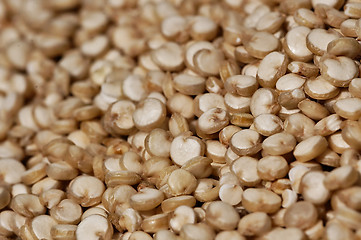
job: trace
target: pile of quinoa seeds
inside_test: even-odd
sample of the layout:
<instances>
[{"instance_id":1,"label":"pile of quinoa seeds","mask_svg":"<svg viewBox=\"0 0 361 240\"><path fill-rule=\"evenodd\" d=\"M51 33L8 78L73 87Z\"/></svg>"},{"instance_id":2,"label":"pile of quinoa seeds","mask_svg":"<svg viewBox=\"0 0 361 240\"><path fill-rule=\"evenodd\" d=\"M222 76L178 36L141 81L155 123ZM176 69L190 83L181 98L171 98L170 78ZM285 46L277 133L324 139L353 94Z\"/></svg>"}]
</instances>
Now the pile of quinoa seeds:
<instances>
[{"instance_id":1,"label":"pile of quinoa seeds","mask_svg":"<svg viewBox=\"0 0 361 240\"><path fill-rule=\"evenodd\" d=\"M245 240L361 240L361 0L0 0L0 239L45 240Z\"/></svg>"}]
</instances>

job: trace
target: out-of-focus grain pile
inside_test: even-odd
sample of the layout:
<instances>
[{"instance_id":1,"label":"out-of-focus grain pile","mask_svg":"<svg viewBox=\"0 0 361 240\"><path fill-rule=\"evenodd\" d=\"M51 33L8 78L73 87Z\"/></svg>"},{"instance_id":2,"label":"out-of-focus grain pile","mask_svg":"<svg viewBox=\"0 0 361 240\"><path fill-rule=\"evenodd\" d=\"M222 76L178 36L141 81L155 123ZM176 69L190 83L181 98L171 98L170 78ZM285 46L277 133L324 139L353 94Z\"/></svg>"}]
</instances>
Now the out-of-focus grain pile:
<instances>
[{"instance_id":1,"label":"out-of-focus grain pile","mask_svg":"<svg viewBox=\"0 0 361 240\"><path fill-rule=\"evenodd\" d=\"M112 239L119 240L232 240L315 239L344 240L361 239L361 80L360 76L361 0L353 0L51 0L0 0L0 238L72 240Z\"/></svg>"}]
</instances>

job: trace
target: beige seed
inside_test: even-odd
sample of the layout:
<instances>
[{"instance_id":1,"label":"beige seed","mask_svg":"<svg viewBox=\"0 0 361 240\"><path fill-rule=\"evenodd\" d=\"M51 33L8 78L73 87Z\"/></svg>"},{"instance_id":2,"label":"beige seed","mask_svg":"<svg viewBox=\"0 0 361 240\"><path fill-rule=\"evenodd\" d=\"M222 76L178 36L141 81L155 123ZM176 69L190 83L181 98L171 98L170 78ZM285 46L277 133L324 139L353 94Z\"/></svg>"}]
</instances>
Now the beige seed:
<instances>
[{"instance_id":1,"label":"beige seed","mask_svg":"<svg viewBox=\"0 0 361 240\"><path fill-rule=\"evenodd\" d=\"M261 86L264 87L274 88L278 79L285 74L287 69L288 59L286 55L279 52L271 52L261 60L257 73L257 79Z\"/></svg>"},{"instance_id":2,"label":"beige seed","mask_svg":"<svg viewBox=\"0 0 361 240\"><path fill-rule=\"evenodd\" d=\"M150 240L153 238L150 235L142 231L136 231L132 233L129 236L128 240L138 240L142 239L146 240Z\"/></svg>"},{"instance_id":3,"label":"beige seed","mask_svg":"<svg viewBox=\"0 0 361 240\"><path fill-rule=\"evenodd\" d=\"M187 121L181 114L177 113L173 113L170 118L168 123L169 125L169 130L173 137L177 137L179 135L188 131L189 131L189 126Z\"/></svg>"},{"instance_id":4,"label":"beige seed","mask_svg":"<svg viewBox=\"0 0 361 240\"><path fill-rule=\"evenodd\" d=\"M19 194L12 198L10 205L10 208L14 210L16 212L24 216L29 218L40 215L45 213L46 210L39 200L39 197L36 196L31 194Z\"/></svg>"},{"instance_id":5,"label":"beige seed","mask_svg":"<svg viewBox=\"0 0 361 240\"><path fill-rule=\"evenodd\" d=\"M197 181L195 177L192 174L185 170L181 169L177 169L170 174L167 182L170 190L171 192L174 196L185 195L191 194L196 188L197 186ZM179 180L182 179L182 181Z\"/></svg>"},{"instance_id":6,"label":"beige seed","mask_svg":"<svg viewBox=\"0 0 361 240\"><path fill-rule=\"evenodd\" d=\"M243 67L241 73L243 75L251 76L253 77L257 77L257 73L260 62L259 61L255 61L255 62L250 63Z\"/></svg>"},{"instance_id":7,"label":"beige seed","mask_svg":"<svg viewBox=\"0 0 361 240\"><path fill-rule=\"evenodd\" d=\"M306 80L302 77L296 74L290 73L291 74L287 74L279 78L276 83L276 89L280 91L281 92L293 91L293 90L301 88L304 84Z\"/></svg>"},{"instance_id":8,"label":"beige seed","mask_svg":"<svg viewBox=\"0 0 361 240\"><path fill-rule=\"evenodd\" d=\"M316 158L316 161L324 165L334 167L339 167L340 165L340 157L337 153L330 149L326 149L323 153Z\"/></svg>"},{"instance_id":9,"label":"beige seed","mask_svg":"<svg viewBox=\"0 0 361 240\"><path fill-rule=\"evenodd\" d=\"M309 49L308 50L306 37L311 31L311 29L307 27L303 26L299 26L294 28L287 32L285 39L283 43L283 46L288 56L294 60L297 61L307 62L312 59L313 55L311 51Z\"/></svg>"},{"instance_id":10,"label":"beige seed","mask_svg":"<svg viewBox=\"0 0 361 240\"><path fill-rule=\"evenodd\" d=\"M209 140L207 141L206 142L206 156L212 160L214 162L220 163L224 163L225 161L225 156L227 149L227 147L219 141L215 140ZM223 127L222 131L224 129Z\"/></svg>"},{"instance_id":11,"label":"beige seed","mask_svg":"<svg viewBox=\"0 0 361 240\"><path fill-rule=\"evenodd\" d=\"M253 95L251 99L250 108L250 110L253 116L256 117L261 114L265 113L269 113L274 114L278 113L280 109L280 107L277 101L278 97L276 92L272 89L266 88L259 88Z\"/></svg>"},{"instance_id":12,"label":"beige seed","mask_svg":"<svg viewBox=\"0 0 361 240\"><path fill-rule=\"evenodd\" d=\"M341 23L340 28L342 34L347 37L357 37L356 28L356 24L357 20L355 19L347 19Z\"/></svg>"},{"instance_id":13,"label":"beige seed","mask_svg":"<svg viewBox=\"0 0 361 240\"><path fill-rule=\"evenodd\" d=\"M14 159L7 158L4 158L0 159L0 174L2 177L2 181L5 183L9 184L13 184L20 183L21 181L21 176L26 170L23 164L20 162Z\"/></svg>"},{"instance_id":14,"label":"beige seed","mask_svg":"<svg viewBox=\"0 0 361 240\"><path fill-rule=\"evenodd\" d=\"M313 28L323 28L324 26L323 20L312 11L309 9L304 8L300 8L296 10L293 16L296 23L298 23L298 24L312 29Z\"/></svg>"},{"instance_id":15,"label":"beige seed","mask_svg":"<svg viewBox=\"0 0 361 240\"><path fill-rule=\"evenodd\" d=\"M272 224L271 219L266 213L262 212L255 212L249 214L245 216L239 221L238 226L238 232L243 235L248 237L255 236L260 236L272 229Z\"/></svg>"},{"instance_id":16,"label":"beige seed","mask_svg":"<svg viewBox=\"0 0 361 240\"><path fill-rule=\"evenodd\" d=\"M157 240L177 240L177 236L172 232L169 230L159 230L159 231L155 233L153 237L155 237L152 239Z\"/></svg>"},{"instance_id":17,"label":"beige seed","mask_svg":"<svg viewBox=\"0 0 361 240\"><path fill-rule=\"evenodd\" d=\"M24 172L23 173L21 178L22 182L28 185L34 184L35 183L41 179L46 176L46 169L47 165L45 162L41 162L35 165L31 168Z\"/></svg>"},{"instance_id":18,"label":"beige seed","mask_svg":"<svg viewBox=\"0 0 361 240\"><path fill-rule=\"evenodd\" d=\"M249 127L253 124L254 118L252 114L248 113L233 113L235 114L231 114L230 119L230 123L237 126L242 127Z\"/></svg>"},{"instance_id":19,"label":"beige seed","mask_svg":"<svg viewBox=\"0 0 361 240\"><path fill-rule=\"evenodd\" d=\"M61 224L57 224L52 227L50 233L51 231L51 237L56 240L61 240L65 239L74 240L76 239L76 232L77 226L75 225Z\"/></svg>"},{"instance_id":20,"label":"beige seed","mask_svg":"<svg viewBox=\"0 0 361 240\"><path fill-rule=\"evenodd\" d=\"M219 183L217 180L209 178L198 179L198 184L195 190L194 191L194 196L198 201L203 202L209 202L213 201L217 199L219 195Z\"/></svg>"},{"instance_id":21,"label":"beige seed","mask_svg":"<svg viewBox=\"0 0 361 240\"><path fill-rule=\"evenodd\" d=\"M205 49L204 49L197 51L193 58L193 60L195 67L195 71L200 74L200 75L205 77L210 76L215 76L219 74L219 70L223 61L224 61L224 55L221 50L211 49L213 50Z\"/></svg>"},{"instance_id":22,"label":"beige seed","mask_svg":"<svg viewBox=\"0 0 361 240\"><path fill-rule=\"evenodd\" d=\"M344 5L344 11L345 15L346 15L352 18L356 18L356 19L361 17L361 6L359 2L349 2Z\"/></svg>"},{"instance_id":23,"label":"beige seed","mask_svg":"<svg viewBox=\"0 0 361 240\"><path fill-rule=\"evenodd\" d=\"M323 59L320 63L320 71L322 76L333 85L337 87L347 87L353 78L357 77L359 73L359 70L353 60L347 57L339 56L341 57L330 57Z\"/></svg>"},{"instance_id":24,"label":"beige seed","mask_svg":"<svg viewBox=\"0 0 361 240\"><path fill-rule=\"evenodd\" d=\"M86 56L90 57L95 58L102 54L107 50L109 43L109 39L104 35L98 35L82 43L81 48L82 53Z\"/></svg>"},{"instance_id":25,"label":"beige seed","mask_svg":"<svg viewBox=\"0 0 361 240\"><path fill-rule=\"evenodd\" d=\"M318 222L311 227L307 229L304 231L306 235L307 235L309 239L315 239L322 238L322 237L324 233L324 228L322 220L319 220Z\"/></svg>"},{"instance_id":26,"label":"beige seed","mask_svg":"<svg viewBox=\"0 0 361 240\"><path fill-rule=\"evenodd\" d=\"M154 156L165 157L169 157L170 146L171 144L171 139L169 135L165 130L158 128L156 128L149 133L145 140L145 147L148 152L152 155Z\"/></svg>"},{"instance_id":27,"label":"beige seed","mask_svg":"<svg viewBox=\"0 0 361 240\"><path fill-rule=\"evenodd\" d=\"M242 155L252 155L260 151L261 149L261 136L256 131L248 129L246 129L240 131L236 133L231 137L230 144L231 149L237 154Z\"/></svg>"},{"instance_id":28,"label":"beige seed","mask_svg":"<svg viewBox=\"0 0 361 240\"><path fill-rule=\"evenodd\" d=\"M109 132L113 132L119 134L127 134L134 130L134 123L132 117L133 114L136 108L136 106L131 101L125 100L121 100L117 102L116 102L110 106L105 114L104 120L103 122L105 130Z\"/></svg>"},{"instance_id":29,"label":"beige seed","mask_svg":"<svg viewBox=\"0 0 361 240\"><path fill-rule=\"evenodd\" d=\"M231 230L235 229L240 219L239 215L234 208L230 205L221 201L217 201L210 203L206 210L206 221L213 227L217 229L226 230Z\"/></svg>"},{"instance_id":30,"label":"beige seed","mask_svg":"<svg viewBox=\"0 0 361 240\"><path fill-rule=\"evenodd\" d=\"M174 210L172 218L169 221L170 228L176 233L179 233L182 227L186 224L192 224L196 223L196 216L194 211L191 207L187 206L179 206Z\"/></svg>"},{"instance_id":31,"label":"beige seed","mask_svg":"<svg viewBox=\"0 0 361 240\"><path fill-rule=\"evenodd\" d=\"M31 188L32 195L33 194L39 195L45 191L52 189L57 189L61 187L61 182L57 180L55 180L49 177L47 177L34 184Z\"/></svg>"},{"instance_id":32,"label":"beige seed","mask_svg":"<svg viewBox=\"0 0 361 240\"><path fill-rule=\"evenodd\" d=\"M194 113L193 108L194 110L194 104L193 100L194 99L189 96L179 93L175 93L175 94L171 96L168 100L167 105L168 110L172 113L178 113L182 116L187 119L194 117Z\"/></svg>"},{"instance_id":33,"label":"beige seed","mask_svg":"<svg viewBox=\"0 0 361 240\"><path fill-rule=\"evenodd\" d=\"M233 134L241 130L242 129L237 126L231 125L228 125L219 132L219 139L221 143L227 146L229 146L228 145Z\"/></svg>"},{"instance_id":34,"label":"beige seed","mask_svg":"<svg viewBox=\"0 0 361 240\"><path fill-rule=\"evenodd\" d=\"M77 177L70 182L68 190L68 196L75 200L77 202L82 206L84 207L93 206L97 204L101 201L101 197L105 189L104 184L98 179L94 177L85 175L82 175Z\"/></svg>"},{"instance_id":35,"label":"beige seed","mask_svg":"<svg viewBox=\"0 0 361 240\"><path fill-rule=\"evenodd\" d=\"M360 98L361 96L361 78L354 78L350 83L348 89L350 93L351 93L353 97L357 97Z\"/></svg>"},{"instance_id":36,"label":"beige seed","mask_svg":"<svg viewBox=\"0 0 361 240\"><path fill-rule=\"evenodd\" d=\"M224 97L225 104L227 109L230 113L245 113L249 112L250 108L251 101L251 97L244 97L234 94L226 93Z\"/></svg>"},{"instance_id":37,"label":"beige seed","mask_svg":"<svg viewBox=\"0 0 361 240\"><path fill-rule=\"evenodd\" d=\"M285 132L292 134L296 139L297 141L301 141L313 135L314 135L314 126L315 124L311 119L304 115L300 113L296 113L289 116L288 116L284 122L284 128Z\"/></svg>"},{"instance_id":38,"label":"beige seed","mask_svg":"<svg viewBox=\"0 0 361 240\"><path fill-rule=\"evenodd\" d=\"M309 32L306 38L306 44L309 50L313 53L317 55L321 55L327 52L327 47L330 42L340 37L339 36L339 35L334 32L330 30L321 29L317 28L318 29L314 29Z\"/></svg>"},{"instance_id":39,"label":"beige seed","mask_svg":"<svg viewBox=\"0 0 361 240\"><path fill-rule=\"evenodd\" d=\"M307 237L303 231L297 228L282 228L279 227L275 228L269 232L262 236L262 239L267 240L275 239L279 239L286 238L294 240L303 240L307 239Z\"/></svg>"},{"instance_id":40,"label":"beige seed","mask_svg":"<svg viewBox=\"0 0 361 240\"><path fill-rule=\"evenodd\" d=\"M337 153L341 154L347 150L352 148L351 147L351 146L345 142L342 136L342 133L338 132L337 132L333 134L328 138L328 142L331 149Z\"/></svg>"},{"instance_id":41,"label":"beige seed","mask_svg":"<svg viewBox=\"0 0 361 240\"><path fill-rule=\"evenodd\" d=\"M226 126L228 125L229 119L229 118L227 113L228 112L221 108L211 108L200 116L198 120L198 126L199 130L207 134L212 134L217 132L222 129Z\"/></svg>"},{"instance_id":42,"label":"beige seed","mask_svg":"<svg viewBox=\"0 0 361 240\"><path fill-rule=\"evenodd\" d=\"M187 26L187 20L181 16L169 16L162 21L161 26L161 32L163 36L171 40L175 40L179 42L183 42L187 40L189 36L189 34L186 30Z\"/></svg>"},{"instance_id":43,"label":"beige seed","mask_svg":"<svg viewBox=\"0 0 361 240\"><path fill-rule=\"evenodd\" d=\"M189 45L188 46L185 53L185 63L189 68L194 69L195 69L194 59L197 52L201 50L207 49L208 50L213 50L215 49L213 45L209 42L203 41L197 41L199 42L194 42Z\"/></svg>"},{"instance_id":44,"label":"beige seed","mask_svg":"<svg viewBox=\"0 0 361 240\"><path fill-rule=\"evenodd\" d=\"M344 151L341 156L340 161L340 165L342 166L349 165L354 167L357 168L357 163L360 158L360 156L357 150L351 149L347 149L349 150Z\"/></svg>"},{"instance_id":45,"label":"beige seed","mask_svg":"<svg viewBox=\"0 0 361 240\"><path fill-rule=\"evenodd\" d=\"M257 163L258 163L257 159L250 157L245 156L239 158L232 162L231 167L231 172L235 174L238 178L242 185L247 186L256 186L261 180L260 176L258 175L257 168Z\"/></svg>"},{"instance_id":46,"label":"beige seed","mask_svg":"<svg viewBox=\"0 0 361 240\"><path fill-rule=\"evenodd\" d=\"M67 224L76 224L80 222L80 220L82 213L82 207L73 200L69 199L64 199L57 205L50 209L50 216L54 218L58 223Z\"/></svg>"},{"instance_id":47,"label":"beige seed","mask_svg":"<svg viewBox=\"0 0 361 240\"><path fill-rule=\"evenodd\" d=\"M350 121L346 121L342 129L342 137L345 142L350 145L353 149L360 150L361 148L361 143L360 139L361 133L361 127L359 123L358 122Z\"/></svg>"},{"instance_id":48,"label":"beige seed","mask_svg":"<svg viewBox=\"0 0 361 240\"><path fill-rule=\"evenodd\" d=\"M29 187L24 184L20 183L19 183L12 185L11 191L11 195L14 197L19 194L28 193L30 193L30 191Z\"/></svg>"},{"instance_id":49,"label":"beige seed","mask_svg":"<svg viewBox=\"0 0 361 240\"><path fill-rule=\"evenodd\" d=\"M359 173L358 175L357 171L352 167L347 165L335 169L328 174L324 180L324 183L325 187L332 191L333 190L341 189L350 187L351 186L357 181Z\"/></svg>"},{"instance_id":50,"label":"beige seed","mask_svg":"<svg viewBox=\"0 0 361 240\"><path fill-rule=\"evenodd\" d=\"M41 215L34 218L33 218L29 224L29 227L31 232L36 239L50 239L51 237L51 228L57 224L57 221L51 217L47 215Z\"/></svg>"},{"instance_id":51,"label":"beige seed","mask_svg":"<svg viewBox=\"0 0 361 240\"><path fill-rule=\"evenodd\" d=\"M292 190L288 189L284 189L284 191L282 193L282 207L284 208L288 208L293 204L297 202L298 198L298 196L296 192Z\"/></svg>"},{"instance_id":52,"label":"beige seed","mask_svg":"<svg viewBox=\"0 0 361 240\"><path fill-rule=\"evenodd\" d=\"M224 86L223 81L215 77L211 76L212 77L208 77L205 84L206 84L206 90L210 93L212 93L221 94L223 91L224 93L223 84Z\"/></svg>"},{"instance_id":53,"label":"beige seed","mask_svg":"<svg viewBox=\"0 0 361 240\"><path fill-rule=\"evenodd\" d=\"M326 150L328 145L327 141L324 137L317 135L306 139L299 143L295 148L293 153L295 157L298 161L304 162L309 161L315 158L321 154Z\"/></svg>"},{"instance_id":54,"label":"beige seed","mask_svg":"<svg viewBox=\"0 0 361 240\"><path fill-rule=\"evenodd\" d=\"M138 183L141 181L141 177L136 173L132 171L125 170L121 170L119 171L109 171L105 176L105 182L108 187L114 187L120 184L126 184L133 185Z\"/></svg>"},{"instance_id":55,"label":"beige seed","mask_svg":"<svg viewBox=\"0 0 361 240\"><path fill-rule=\"evenodd\" d=\"M344 56L353 59L358 56L361 52L361 47L359 43L355 39L351 38L339 38L330 42L327 47L327 52L330 54L338 56Z\"/></svg>"},{"instance_id":56,"label":"beige seed","mask_svg":"<svg viewBox=\"0 0 361 240\"><path fill-rule=\"evenodd\" d=\"M85 211L84 212L82 216L81 215L81 220L85 219L86 217L97 214L102 216L107 217L108 215L108 213L106 209L105 209L103 205L97 205L97 206L89 208Z\"/></svg>"},{"instance_id":57,"label":"beige seed","mask_svg":"<svg viewBox=\"0 0 361 240\"><path fill-rule=\"evenodd\" d=\"M59 161L59 162L52 163L47 166L46 169L46 174L53 179L58 180L71 180L75 178L78 174L78 170L74 168L69 164L68 163Z\"/></svg>"},{"instance_id":58,"label":"beige seed","mask_svg":"<svg viewBox=\"0 0 361 240\"><path fill-rule=\"evenodd\" d=\"M289 63L287 68L288 68L289 71L296 74L299 74L306 77L315 77L318 75L319 71L318 67L315 65L310 63L306 63L298 61L293 61Z\"/></svg>"},{"instance_id":59,"label":"beige seed","mask_svg":"<svg viewBox=\"0 0 361 240\"><path fill-rule=\"evenodd\" d=\"M324 235L325 239L329 239L332 240L337 238L348 239L352 239L354 236L353 232L348 228L341 223L337 221L331 221L326 224L325 231Z\"/></svg>"},{"instance_id":60,"label":"beige seed","mask_svg":"<svg viewBox=\"0 0 361 240\"><path fill-rule=\"evenodd\" d=\"M337 101L336 102L334 105L334 109L337 114L344 118L351 120L358 120L361 116L361 100L358 98L347 98L345 99L341 99Z\"/></svg>"},{"instance_id":61,"label":"beige seed","mask_svg":"<svg viewBox=\"0 0 361 240\"><path fill-rule=\"evenodd\" d=\"M146 211L154 209L157 206L163 201L164 197L163 193L160 191L155 189L149 188L142 188L144 189L140 189L138 193L131 196L130 199L130 203L132 207L136 210L141 211Z\"/></svg>"},{"instance_id":62,"label":"beige seed","mask_svg":"<svg viewBox=\"0 0 361 240\"><path fill-rule=\"evenodd\" d=\"M152 60L162 69L166 71L178 71L182 69L184 65L183 62L183 53L182 49L177 43L169 42L168 42L153 51L151 55Z\"/></svg>"},{"instance_id":63,"label":"beige seed","mask_svg":"<svg viewBox=\"0 0 361 240\"><path fill-rule=\"evenodd\" d=\"M276 156L278 155L282 155L290 152L295 148L296 144L296 140L294 136L286 132L281 132L270 136L263 141L262 146L263 149L265 153Z\"/></svg>"},{"instance_id":64,"label":"beige seed","mask_svg":"<svg viewBox=\"0 0 361 240\"><path fill-rule=\"evenodd\" d=\"M189 132L180 135L175 138L172 142L170 151L170 155L174 163L181 166L194 157L203 155L205 151L205 147L203 142L198 138L194 136L191 136Z\"/></svg>"},{"instance_id":65,"label":"beige seed","mask_svg":"<svg viewBox=\"0 0 361 240\"><path fill-rule=\"evenodd\" d=\"M222 28L224 32L223 31L223 36L226 42L231 44L235 46L237 46L241 44L243 37L243 32L244 30L241 25L237 25L236 23L232 22L231 23L225 24L224 25ZM233 20L228 20L231 21Z\"/></svg>"},{"instance_id":66,"label":"beige seed","mask_svg":"<svg viewBox=\"0 0 361 240\"><path fill-rule=\"evenodd\" d=\"M149 131L157 127L161 126L161 125L164 121L166 116L166 112L165 105L157 99L151 98L147 99L143 100L145 101L139 103L136 110L134 111L133 116L134 125L139 129L142 131Z\"/></svg>"},{"instance_id":67,"label":"beige seed","mask_svg":"<svg viewBox=\"0 0 361 240\"><path fill-rule=\"evenodd\" d=\"M149 177L157 176L157 175L162 169L171 165L171 163L170 159L166 158L154 157L152 157L143 164L143 171L146 176Z\"/></svg>"},{"instance_id":68,"label":"beige seed","mask_svg":"<svg viewBox=\"0 0 361 240\"><path fill-rule=\"evenodd\" d=\"M284 216L286 227L296 227L302 229L306 229L312 226L316 223L318 216L316 207L311 203L306 201L301 201L292 205L288 208L287 209Z\"/></svg>"},{"instance_id":69,"label":"beige seed","mask_svg":"<svg viewBox=\"0 0 361 240\"><path fill-rule=\"evenodd\" d=\"M168 229L168 218L169 218L168 214L157 214L143 220L141 227L145 232L152 233L159 232L157 231Z\"/></svg>"},{"instance_id":70,"label":"beige seed","mask_svg":"<svg viewBox=\"0 0 361 240\"><path fill-rule=\"evenodd\" d=\"M224 86L227 91L227 92L245 97L251 97L253 93L257 90L258 86L258 82L257 81L254 77L245 75L235 75L228 78L227 79Z\"/></svg>"},{"instance_id":71,"label":"beige seed","mask_svg":"<svg viewBox=\"0 0 361 240\"><path fill-rule=\"evenodd\" d=\"M119 219L117 215L109 215L111 216L115 216L115 220L113 221L118 221L113 225L117 226L118 224L118 228L122 230L128 230L129 232L133 232L140 229L142 219L138 211L135 210L127 205L126 205L120 214Z\"/></svg>"},{"instance_id":72,"label":"beige seed","mask_svg":"<svg viewBox=\"0 0 361 240\"><path fill-rule=\"evenodd\" d=\"M200 223L196 224L187 224L182 227L180 234L181 239L188 240L209 240L214 239L215 235L214 231L211 227L204 223Z\"/></svg>"},{"instance_id":73,"label":"beige seed","mask_svg":"<svg viewBox=\"0 0 361 240\"><path fill-rule=\"evenodd\" d=\"M179 207L182 206L194 207L196 203L196 199L191 195L181 195L183 196L174 197L166 199L161 203L161 207L163 212L167 213L172 212Z\"/></svg>"},{"instance_id":74,"label":"beige seed","mask_svg":"<svg viewBox=\"0 0 361 240\"><path fill-rule=\"evenodd\" d=\"M324 173L320 171L309 171L303 175L300 185L300 189L301 193L305 200L317 205L322 204L323 204L330 198L330 194L329 190L325 187L324 182L325 177L326 177Z\"/></svg>"},{"instance_id":75,"label":"beige seed","mask_svg":"<svg viewBox=\"0 0 361 240\"><path fill-rule=\"evenodd\" d=\"M360 196L361 192L361 188L358 186L355 186L345 189L339 191L337 195L340 200L349 207L355 210L359 211L361 208L361 200Z\"/></svg>"},{"instance_id":76,"label":"beige seed","mask_svg":"<svg viewBox=\"0 0 361 240\"><path fill-rule=\"evenodd\" d=\"M287 161L282 157L280 156L268 156L263 158L262 158L258 161L257 166L257 172L261 179L271 181L284 177L287 175L289 169Z\"/></svg>"},{"instance_id":77,"label":"beige seed","mask_svg":"<svg viewBox=\"0 0 361 240\"><path fill-rule=\"evenodd\" d=\"M205 80L203 77L190 75L188 74L177 74L173 79L174 88L181 93L187 95L197 95L203 93L205 89Z\"/></svg>"},{"instance_id":78,"label":"beige seed","mask_svg":"<svg viewBox=\"0 0 361 240\"><path fill-rule=\"evenodd\" d=\"M242 202L245 209L250 212L256 212L275 213L280 208L281 204L281 198L276 194L268 190L264 189L253 188L249 188L244 191L243 196Z\"/></svg>"},{"instance_id":79,"label":"beige seed","mask_svg":"<svg viewBox=\"0 0 361 240\"><path fill-rule=\"evenodd\" d=\"M226 184L222 184L219 189L219 198L224 202L234 206L234 205L238 205L241 201L242 200L243 190L241 186L235 184L225 183Z\"/></svg>"},{"instance_id":80,"label":"beige seed","mask_svg":"<svg viewBox=\"0 0 361 240\"><path fill-rule=\"evenodd\" d=\"M261 59L265 57L269 53L278 49L280 45L279 40L271 34L266 32L260 31L262 32L257 32L252 36L250 40L245 43L245 47L248 53L254 57L257 58Z\"/></svg>"},{"instance_id":81,"label":"beige seed","mask_svg":"<svg viewBox=\"0 0 361 240\"><path fill-rule=\"evenodd\" d=\"M216 37L218 28L216 23L211 19L207 17L202 16L198 16L191 20L190 26L191 25L190 30L190 34L194 40L211 40L215 38Z\"/></svg>"},{"instance_id":82,"label":"beige seed","mask_svg":"<svg viewBox=\"0 0 361 240\"><path fill-rule=\"evenodd\" d=\"M305 93L303 89L293 89L295 90L285 92L281 92L278 97L278 101L283 108L287 109L288 110L292 110L297 109L299 102L300 102L306 98L306 97ZM282 108L281 108L280 113L282 110Z\"/></svg>"},{"instance_id":83,"label":"beige seed","mask_svg":"<svg viewBox=\"0 0 361 240\"><path fill-rule=\"evenodd\" d=\"M267 5L263 4L259 4L259 5L254 6L254 10L249 12L249 16L245 19L245 26L247 26L251 28L256 27L256 26L258 22L263 16L271 11L269 7Z\"/></svg>"},{"instance_id":84,"label":"beige seed","mask_svg":"<svg viewBox=\"0 0 361 240\"><path fill-rule=\"evenodd\" d=\"M113 234L113 230L112 226L108 220L104 217L99 215L91 215L80 222L76 230L76 238L79 239L97 239L100 237L104 239L111 239L111 238Z\"/></svg>"},{"instance_id":85,"label":"beige seed","mask_svg":"<svg viewBox=\"0 0 361 240\"><path fill-rule=\"evenodd\" d=\"M321 120L316 124L314 128L315 134L317 134L323 136L327 136L332 134L337 131L341 128L341 124L342 122L340 118L337 114L333 114Z\"/></svg>"},{"instance_id":86,"label":"beige seed","mask_svg":"<svg viewBox=\"0 0 361 240\"><path fill-rule=\"evenodd\" d=\"M326 80L323 76L319 76L315 79L310 79L306 81L305 86L305 93L311 97L316 99L319 100L323 100L330 99L334 97L339 93L339 89Z\"/></svg>"},{"instance_id":87,"label":"beige seed","mask_svg":"<svg viewBox=\"0 0 361 240\"><path fill-rule=\"evenodd\" d=\"M10 202L11 200L11 196L9 191L4 187L0 187L0 208L1 210L7 206Z\"/></svg>"},{"instance_id":88,"label":"beige seed","mask_svg":"<svg viewBox=\"0 0 361 240\"><path fill-rule=\"evenodd\" d=\"M285 17L282 13L276 12L271 12L264 14L258 21L256 26L256 30L259 31L266 31L272 33L273 33L277 32L283 23L285 19Z\"/></svg>"},{"instance_id":89,"label":"beige seed","mask_svg":"<svg viewBox=\"0 0 361 240\"><path fill-rule=\"evenodd\" d=\"M135 74L132 74L128 76L122 81L122 89L124 96L133 101L138 102L144 99L148 94L145 84L145 81L143 77L139 75Z\"/></svg>"},{"instance_id":90,"label":"beige seed","mask_svg":"<svg viewBox=\"0 0 361 240\"><path fill-rule=\"evenodd\" d=\"M10 44L9 45L6 50L6 56L8 60L15 68L20 70L24 70L26 66L27 60L29 56L31 50L31 46L25 41L22 41L18 40L20 41L14 41Z\"/></svg>"},{"instance_id":91,"label":"beige seed","mask_svg":"<svg viewBox=\"0 0 361 240\"><path fill-rule=\"evenodd\" d=\"M239 232L235 231L222 231L218 233L215 239L216 240L243 240L245 239Z\"/></svg>"},{"instance_id":92,"label":"beige seed","mask_svg":"<svg viewBox=\"0 0 361 240\"><path fill-rule=\"evenodd\" d=\"M212 161L212 160L206 157L198 156L193 158L188 161L183 165L182 164L182 169L186 170L196 177L198 179L205 178L209 176L212 172L213 170L211 165Z\"/></svg>"},{"instance_id":93,"label":"beige seed","mask_svg":"<svg viewBox=\"0 0 361 240\"><path fill-rule=\"evenodd\" d=\"M338 11L338 10L325 4L320 4L316 6L315 7L315 13L319 16L324 19L324 22L329 25L336 28L340 28L341 23L347 19L349 18L341 11Z\"/></svg>"},{"instance_id":94,"label":"beige seed","mask_svg":"<svg viewBox=\"0 0 361 240\"><path fill-rule=\"evenodd\" d=\"M50 189L41 193L39 196L40 203L42 204L49 209L53 208L55 206L66 197L66 195L64 191L57 189Z\"/></svg>"},{"instance_id":95,"label":"beige seed","mask_svg":"<svg viewBox=\"0 0 361 240\"><path fill-rule=\"evenodd\" d=\"M114 212L115 211L117 206L124 204L127 206L129 206L130 197L137 193L135 189L129 185L119 185L113 188L107 188L102 197L102 205L103 203L105 209L110 212Z\"/></svg>"},{"instance_id":96,"label":"beige seed","mask_svg":"<svg viewBox=\"0 0 361 240\"><path fill-rule=\"evenodd\" d=\"M83 57L80 51L78 50L73 50L66 53L59 63L59 65L63 68L73 77L78 79L82 78L86 75L89 68L89 61Z\"/></svg>"},{"instance_id":97,"label":"beige seed","mask_svg":"<svg viewBox=\"0 0 361 240\"><path fill-rule=\"evenodd\" d=\"M198 117L199 117L205 112L213 108L219 108L226 109L223 96L218 94L212 93L206 93L204 94L198 95L194 100L194 114Z\"/></svg>"},{"instance_id":98,"label":"beige seed","mask_svg":"<svg viewBox=\"0 0 361 240\"><path fill-rule=\"evenodd\" d=\"M319 103L312 101L308 99L306 99L299 102L298 107L302 112L304 114L308 117L314 120L320 120L326 118L329 114L328 110L323 106Z\"/></svg>"}]
</instances>

